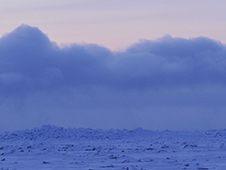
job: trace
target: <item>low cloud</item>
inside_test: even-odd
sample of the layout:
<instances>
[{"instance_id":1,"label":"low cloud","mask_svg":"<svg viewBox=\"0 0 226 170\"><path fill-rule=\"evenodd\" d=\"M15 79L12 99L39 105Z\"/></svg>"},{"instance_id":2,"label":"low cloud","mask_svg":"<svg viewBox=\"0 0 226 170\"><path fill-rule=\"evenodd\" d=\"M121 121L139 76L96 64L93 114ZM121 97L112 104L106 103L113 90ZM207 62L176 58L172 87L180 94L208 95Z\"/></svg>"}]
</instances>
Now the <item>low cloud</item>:
<instances>
[{"instance_id":1,"label":"low cloud","mask_svg":"<svg viewBox=\"0 0 226 170\"><path fill-rule=\"evenodd\" d=\"M174 38L168 35L156 40L142 40L122 52L115 52L95 44L73 44L60 46L50 40L47 35L42 32L37 28L26 25L22 25L12 32L5 35L0 39L0 117L2 121L0 130L8 130L39 126L43 124L53 124L61 126L103 128L132 128L141 127L151 129L198 129L223 128L226 108L225 104L226 66L226 46L218 41L203 37L190 39Z\"/></svg>"}]
</instances>

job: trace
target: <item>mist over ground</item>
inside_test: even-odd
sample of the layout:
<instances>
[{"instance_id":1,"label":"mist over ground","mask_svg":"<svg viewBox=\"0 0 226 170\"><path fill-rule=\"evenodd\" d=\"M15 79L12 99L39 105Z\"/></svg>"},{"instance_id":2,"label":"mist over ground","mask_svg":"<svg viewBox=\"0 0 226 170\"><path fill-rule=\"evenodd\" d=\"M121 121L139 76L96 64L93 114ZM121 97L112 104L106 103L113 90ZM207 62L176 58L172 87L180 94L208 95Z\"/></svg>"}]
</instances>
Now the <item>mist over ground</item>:
<instances>
[{"instance_id":1,"label":"mist over ground","mask_svg":"<svg viewBox=\"0 0 226 170\"><path fill-rule=\"evenodd\" d=\"M12 130L28 128L45 124L53 124L59 126L70 127L113 128L134 128L141 127L146 129L159 130L169 129L174 130L197 130L225 128L226 110L226 46L218 41L203 37L189 39L175 38L168 35L155 40L141 40L137 43L120 52L116 52L95 44L81 44L59 45L49 39L47 35L42 32L37 28L26 25L22 25L10 33L3 35L0 40L0 131Z\"/></svg>"}]
</instances>

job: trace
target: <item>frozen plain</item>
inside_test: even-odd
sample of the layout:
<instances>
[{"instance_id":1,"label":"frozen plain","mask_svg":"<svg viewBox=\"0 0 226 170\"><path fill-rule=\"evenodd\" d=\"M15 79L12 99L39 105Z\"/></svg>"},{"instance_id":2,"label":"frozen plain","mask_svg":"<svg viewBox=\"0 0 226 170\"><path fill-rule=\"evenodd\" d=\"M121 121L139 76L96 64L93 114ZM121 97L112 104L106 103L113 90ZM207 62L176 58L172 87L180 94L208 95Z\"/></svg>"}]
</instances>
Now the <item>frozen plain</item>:
<instances>
[{"instance_id":1,"label":"frozen plain","mask_svg":"<svg viewBox=\"0 0 226 170\"><path fill-rule=\"evenodd\" d=\"M46 125L39 128L35 128L21 131L7 132L0 134L0 169L5 170L54 170L74 169L83 170L100 170L104 169L109 170L177 170L183 169L200 170L226 170L226 130L190 131L152 131L140 129L130 130L99 130L78 128L72 129L68 128L64 128L48 125Z\"/></svg>"}]
</instances>

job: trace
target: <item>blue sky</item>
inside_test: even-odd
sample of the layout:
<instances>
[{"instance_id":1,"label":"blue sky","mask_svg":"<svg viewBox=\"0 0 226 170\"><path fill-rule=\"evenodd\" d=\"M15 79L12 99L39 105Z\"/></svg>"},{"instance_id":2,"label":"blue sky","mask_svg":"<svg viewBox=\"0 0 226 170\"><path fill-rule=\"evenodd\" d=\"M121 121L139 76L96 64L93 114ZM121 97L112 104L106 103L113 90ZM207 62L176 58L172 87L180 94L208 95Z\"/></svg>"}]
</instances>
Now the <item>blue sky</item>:
<instances>
[{"instance_id":1,"label":"blue sky","mask_svg":"<svg viewBox=\"0 0 226 170\"><path fill-rule=\"evenodd\" d=\"M0 131L20 129L48 124L69 127L114 128L135 128L139 127L156 130L184 130L220 128L224 128L226 115L225 116L226 84L225 77L226 49L223 31L225 27L223 20L223 7L224 1L218 1L214 3L210 1L198 1L142 1L83 1L33 1L24 1L19 2L5 1L1 11L3 17L0 20L5 26L0 28L1 35L0 44L0 117L2 121Z\"/></svg>"}]
</instances>

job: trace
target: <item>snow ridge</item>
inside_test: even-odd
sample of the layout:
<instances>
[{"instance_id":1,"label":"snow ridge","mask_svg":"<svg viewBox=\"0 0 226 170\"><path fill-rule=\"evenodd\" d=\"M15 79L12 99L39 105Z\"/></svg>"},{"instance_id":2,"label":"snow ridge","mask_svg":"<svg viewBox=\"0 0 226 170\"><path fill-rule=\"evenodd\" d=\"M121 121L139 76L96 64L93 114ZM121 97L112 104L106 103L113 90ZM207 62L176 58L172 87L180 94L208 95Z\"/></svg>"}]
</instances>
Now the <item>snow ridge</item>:
<instances>
[{"instance_id":1,"label":"snow ridge","mask_svg":"<svg viewBox=\"0 0 226 170\"><path fill-rule=\"evenodd\" d=\"M136 138L169 138L167 139L174 138L196 137L221 138L226 138L226 129L218 130L210 130L202 132L200 131L158 131L145 130L141 128L134 129L134 130L119 129L101 130L103 129L80 128L67 128L59 127L52 125L44 125L39 128L36 128L18 131L10 132L5 132L0 135L0 140L42 140L61 139L65 139L80 140L84 139L91 140L116 140Z\"/></svg>"},{"instance_id":2,"label":"snow ridge","mask_svg":"<svg viewBox=\"0 0 226 170\"><path fill-rule=\"evenodd\" d=\"M0 134L0 138L6 140L22 140L20 139L27 140L37 140L58 139L83 139L96 140L101 139L99 140L105 139L114 140L118 139L131 138L133 135L135 131L129 130L117 130L113 129L109 130L104 130L100 129L96 130L89 128L67 128L59 127L51 125L44 125L39 128L35 128L31 129L12 132L6 132L2 134Z\"/></svg>"}]
</instances>

